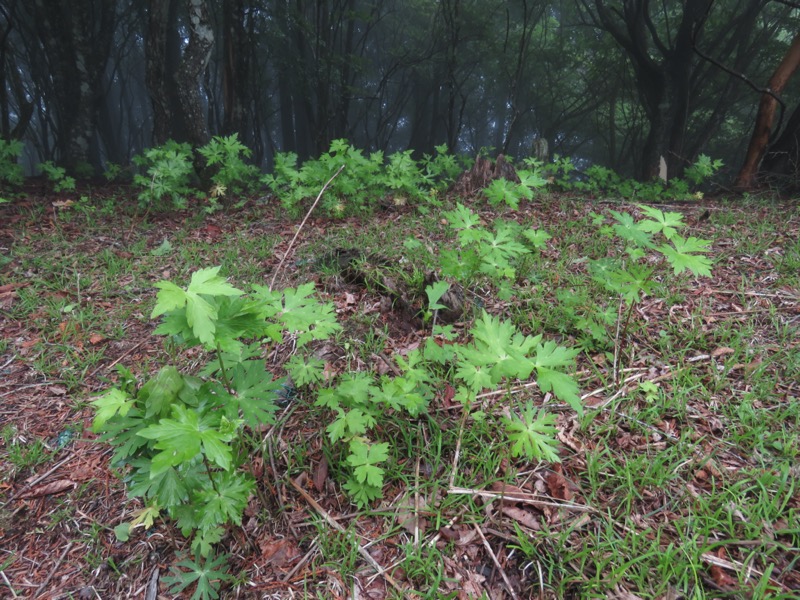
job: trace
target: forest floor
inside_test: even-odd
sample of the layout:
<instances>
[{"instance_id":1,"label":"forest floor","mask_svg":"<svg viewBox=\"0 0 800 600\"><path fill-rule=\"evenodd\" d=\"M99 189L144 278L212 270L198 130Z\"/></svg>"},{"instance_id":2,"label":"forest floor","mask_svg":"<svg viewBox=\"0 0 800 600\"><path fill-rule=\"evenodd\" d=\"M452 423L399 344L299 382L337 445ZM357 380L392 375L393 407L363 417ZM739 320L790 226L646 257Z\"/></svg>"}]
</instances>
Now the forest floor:
<instances>
[{"instance_id":1,"label":"forest floor","mask_svg":"<svg viewBox=\"0 0 800 600\"><path fill-rule=\"evenodd\" d=\"M359 511L343 491L340 471L324 431L331 417L302 393L278 413L278 422L263 432L262 455L252 457L259 486L239 527L232 527L222 542L235 578L220 589L223 598L680 598L800 598L800 337L800 212L796 203L710 201L668 208L685 214L691 235L713 241L713 277L669 276L637 306L624 345L609 324L605 341L580 329L581 318L617 305L589 286L584 264L598 235L589 213L639 212L634 204L543 195L516 210L491 208L476 199L471 205L487 224L501 216L551 233L546 249L520 266L510 294L499 296L491 283L478 281L467 291L472 305L455 326L465 336L480 309L511 319L519 329L570 346L583 344L575 373L586 410L583 417L532 386L517 387L515 398L547 405L557 417L560 464L511 458L501 425L509 410L509 393L483 393L483 419L468 418L445 386L420 419L390 415L378 428L396 442L381 499ZM187 542L169 521L134 531L125 544L116 539L113 528L140 509L109 465L110 449L92 434L92 397L115 383L117 363L144 377L169 363L191 372L202 358L196 349L177 354L155 332L151 317L157 280L185 282L195 269L217 265L237 288L268 284L298 227L265 199L249 199L243 207L209 215L190 212L136 215L124 208L126 190L84 190L67 198L35 190L0 208L0 598L123 598L190 597L170 592L165 579L189 550ZM383 286L349 276L320 258L335 250L352 251L406 283L435 268L435 255L454 241L438 208L426 214L405 206L385 208L362 218L309 218L277 281L284 287L312 280L321 298L334 303L343 331L317 351L331 376L347 371L392 372L393 358L423 344L431 328L409 311L394 311ZM278 375L285 357L265 356ZM611 362L616 348L622 376L615 379ZM569 305L561 289L580 299Z\"/></svg>"}]
</instances>

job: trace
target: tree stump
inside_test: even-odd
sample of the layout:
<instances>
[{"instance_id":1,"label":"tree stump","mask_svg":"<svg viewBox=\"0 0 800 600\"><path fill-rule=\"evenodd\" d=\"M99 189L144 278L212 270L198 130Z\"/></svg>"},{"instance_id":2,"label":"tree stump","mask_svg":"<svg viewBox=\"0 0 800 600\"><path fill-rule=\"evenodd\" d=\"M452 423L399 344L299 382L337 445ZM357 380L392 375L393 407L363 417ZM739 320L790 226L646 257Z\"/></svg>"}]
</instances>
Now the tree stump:
<instances>
[{"instance_id":1,"label":"tree stump","mask_svg":"<svg viewBox=\"0 0 800 600\"><path fill-rule=\"evenodd\" d=\"M453 193L464 198L472 197L483 191L492 181L502 178L516 183L520 181L515 169L506 159L504 155L500 154L495 161L482 156L477 157L472 168L459 176L452 188Z\"/></svg>"}]
</instances>

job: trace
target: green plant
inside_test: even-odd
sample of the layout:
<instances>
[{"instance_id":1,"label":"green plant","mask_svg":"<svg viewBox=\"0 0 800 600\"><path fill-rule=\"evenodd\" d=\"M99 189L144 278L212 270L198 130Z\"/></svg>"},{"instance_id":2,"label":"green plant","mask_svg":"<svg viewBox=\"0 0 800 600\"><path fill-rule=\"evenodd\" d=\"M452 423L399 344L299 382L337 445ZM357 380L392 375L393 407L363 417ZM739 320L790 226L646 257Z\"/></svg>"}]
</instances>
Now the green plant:
<instances>
[{"instance_id":1,"label":"green plant","mask_svg":"<svg viewBox=\"0 0 800 600\"><path fill-rule=\"evenodd\" d=\"M383 152L375 152L366 157L362 151L350 145L345 139L332 141L329 150L317 159L307 160L299 167L296 153L277 153L275 157L273 173L265 176L261 179L279 199L284 208L295 217L301 212L303 202L315 196L324 183L342 166L346 167L330 186L321 204L322 210L333 216L360 213L373 207L378 199L391 195L397 205L401 205L411 200L436 203L435 192L452 180L458 167L454 158L446 154L444 147L437 147L436 157L426 157L419 165L411 156L411 151L398 152L385 159Z\"/></svg>"},{"instance_id":2,"label":"green plant","mask_svg":"<svg viewBox=\"0 0 800 600\"><path fill-rule=\"evenodd\" d=\"M550 462L561 462L555 450L556 438L555 416L547 414L534 408L532 403L528 402L522 412L522 418L513 413L510 418L506 418L506 433L511 443L511 453L513 457L524 456L529 459L546 460Z\"/></svg>"},{"instance_id":3,"label":"green plant","mask_svg":"<svg viewBox=\"0 0 800 600\"><path fill-rule=\"evenodd\" d=\"M41 439L36 438L31 441L26 440L24 436L20 435L14 426L5 426L0 432L0 439L2 439L8 459L12 466L12 470L6 474L9 478L22 470L33 467L49 460L52 454Z\"/></svg>"},{"instance_id":4,"label":"green plant","mask_svg":"<svg viewBox=\"0 0 800 600\"><path fill-rule=\"evenodd\" d=\"M20 140L7 140L0 138L0 183L4 183L15 186L21 184L23 180L23 172L18 160L22 153L24 146Z\"/></svg>"},{"instance_id":5,"label":"green plant","mask_svg":"<svg viewBox=\"0 0 800 600\"><path fill-rule=\"evenodd\" d=\"M65 168L56 166L50 161L41 162L39 166L43 174L45 174L50 182L53 183L53 188L55 192L74 191L76 186L75 178L68 176L67 177Z\"/></svg>"},{"instance_id":6,"label":"green plant","mask_svg":"<svg viewBox=\"0 0 800 600\"><path fill-rule=\"evenodd\" d=\"M149 527L162 512L175 519L184 536L191 537L193 554L209 558L213 545L221 539L224 525L239 524L249 496L255 485L252 475L243 468L250 456L244 428L255 429L271 421L285 381L274 378L258 358L262 339L276 344L291 334L299 347L315 339L325 339L337 329L332 306L320 304L310 298L314 285L276 292L257 286L249 297L225 281L214 267L196 271L185 289L165 280L158 283L158 298L151 317L162 316L162 323L155 331L186 347L201 346L214 357L201 371L204 378L179 372L174 366L166 366L140 387L129 370L119 367L120 383L93 402L97 411L92 428L115 448L112 463L125 469L129 495L143 498L147 507L135 520L117 527L117 534L124 540L135 526Z\"/></svg>"},{"instance_id":7,"label":"green plant","mask_svg":"<svg viewBox=\"0 0 800 600\"><path fill-rule=\"evenodd\" d=\"M123 170L122 166L118 164L109 161L106 163L104 172L103 174L107 181L111 182L119 180L122 174Z\"/></svg>"},{"instance_id":8,"label":"green plant","mask_svg":"<svg viewBox=\"0 0 800 600\"><path fill-rule=\"evenodd\" d=\"M609 211L615 222L609 226L604 224L604 217L591 213L595 223L603 234L617 237L624 246L624 253L589 260L589 271L595 281L619 297L621 306L627 306L623 318L621 310L615 340L615 377L618 373L617 356L626 337L634 310L644 295L651 294L656 284L656 274L666 266L671 267L674 275L689 271L696 276L709 276L711 272L711 261L706 255L709 250L710 241L692 237L684 238L677 232L684 226L682 214L673 212L663 212L659 209L639 204L640 209L648 218L637 221L628 213ZM661 257L659 262L648 261L648 252L654 252ZM657 246L656 236L660 236L664 241Z\"/></svg>"},{"instance_id":9,"label":"green plant","mask_svg":"<svg viewBox=\"0 0 800 600\"><path fill-rule=\"evenodd\" d=\"M516 262L532 250L522 242L526 242L535 249L540 249L550 236L545 231L530 229L526 230L515 222L498 220L491 229L480 226L480 217L469 208L459 203L454 210L444 213L450 228L457 230L458 249L445 249L440 252L439 259L442 273L468 286L479 273L485 275L496 282L513 281L516 277Z\"/></svg>"},{"instance_id":10,"label":"green plant","mask_svg":"<svg viewBox=\"0 0 800 600\"><path fill-rule=\"evenodd\" d=\"M238 136L235 133L227 137L215 136L204 146L197 150L205 158L207 165L213 169L212 181L214 186L212 190L212 196L216 197L225 195L227 193L239 193L243 191L252 189L258 182L258 168L254 165L245 164L244 158L249 158L252 152L238 140Z\"/></svg>"},{"instance_id":11,"label":"green plant","mask_svg":"<svg viewBox=\"0 0 800 600\"><path fill-rule=\"evenodd\" d=\"M713 160L702 153L692 165L685 169L683 176L696 186L701 184L715 175L724 164L720 159Z\"/></svg>"},{"instance_id":12,"label":"green plant","mask_svg":"<svg viewBox=\"0 0 800 600\"><path fill-rule=\"evenodd\" d=\"M163 205L163 199L169 199L170 207L176 209L185 208L187 201L187 196L191 193L190 182L193 171L191 148L187 143L180 144L170 140L162 146L148 149L141 155L134 157L133 162L145 173L137 173L134 177L134 184L140 188L138 196L139 206L148 210L169 208Z\"/></svg>"},{"instance_id":13,"label":"green plant","mask_svg":"<svg viewBox=\"0 0 800 600\"><path fill-rule=\"evenodd\" d=\"M210 556L201 560L184 559L171 568L172 575L166 576L163 581L169 586L170 593L178 595L191 585L196 584L195 590L191 597L192 600L206 600L219 598L219 590L222 583L236 579L224 570L227 563L227 555L222 554L216 557Z\"/></svg>"}]
</instances>

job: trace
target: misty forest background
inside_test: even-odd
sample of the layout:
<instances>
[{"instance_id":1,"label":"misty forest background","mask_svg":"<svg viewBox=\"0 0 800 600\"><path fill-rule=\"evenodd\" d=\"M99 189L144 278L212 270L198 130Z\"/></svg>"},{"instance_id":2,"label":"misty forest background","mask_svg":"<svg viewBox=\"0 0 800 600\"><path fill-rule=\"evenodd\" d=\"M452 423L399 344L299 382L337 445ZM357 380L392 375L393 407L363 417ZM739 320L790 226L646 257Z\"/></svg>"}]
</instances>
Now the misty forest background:
<instances>
[{"instance_id":1,"label":"misty forest background","mask_svg":"<svg viewBox=\"0 0 800 600\"><path fill-rule=\"evenodd\" d=\"M482 149L522 158L531 155L535 139L547 140L550 155L571 156L579 165L598 164L639 180L656 176L662 155L673 178L702 153L724 161L729 184L742 166L761 101L762 128L749 173L737 182L747 189L757 184L757 168L793 179L796 172L797 134L800 129L800 82L790 78L800 60L800 4L785 0L608 1L600 0L148 0L3 0L0 4L0 136L25 141L23 164L33 174L38 163L50 160L78 174L101 173L109 162L126 166L137 153L171 139L200 147L214 135L237 134L259 166L269 170L274 152L296 152L301 160L324 152L334 139L347 138L354 147L391 152L411 148L418 158L444 143L450 152L474 156Z\"/></svg>"}]
</instances>

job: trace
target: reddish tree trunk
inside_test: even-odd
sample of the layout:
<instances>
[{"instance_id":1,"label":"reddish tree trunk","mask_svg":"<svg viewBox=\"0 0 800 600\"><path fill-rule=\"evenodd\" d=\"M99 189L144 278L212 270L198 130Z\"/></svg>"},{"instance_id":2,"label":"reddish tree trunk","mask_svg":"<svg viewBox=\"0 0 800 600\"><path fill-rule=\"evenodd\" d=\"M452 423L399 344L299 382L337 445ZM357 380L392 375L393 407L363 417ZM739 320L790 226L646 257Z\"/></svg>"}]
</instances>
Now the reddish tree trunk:
<instances>
[{"instance_id":1,"label":"reddish tree trunk","mask_svg":"<svg viewBox=\"0 0 800 600\"><path fill-rule=\"evenodd\" d=\"M759 166L767 150L771 133L777 102L775 96L764 93L761 98L754 128L743 165L735 181L735 186L740 188L747 189L755 187ZM775 95L780 94L793 74L800 65L800 33L793 40L786 54L768 82L767 88Z\"/></svg>"}]
</instances>

